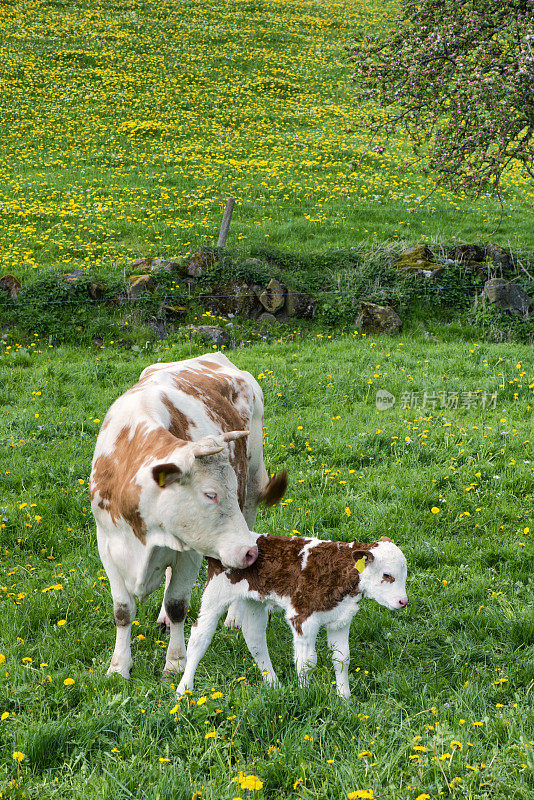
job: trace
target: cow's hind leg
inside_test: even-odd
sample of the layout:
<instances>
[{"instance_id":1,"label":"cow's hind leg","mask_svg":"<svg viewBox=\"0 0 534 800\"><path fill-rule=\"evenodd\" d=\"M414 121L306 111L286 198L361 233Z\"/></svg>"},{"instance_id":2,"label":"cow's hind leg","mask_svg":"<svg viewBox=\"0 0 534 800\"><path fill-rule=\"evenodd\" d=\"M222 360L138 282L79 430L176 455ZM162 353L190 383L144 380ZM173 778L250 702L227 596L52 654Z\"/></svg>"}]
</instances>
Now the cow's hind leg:
<instances>
[{"instance_id":1,"label":"cow's hind leg","mask_svg":"<svg viewBox=\"0 0 534 800\"><path fill-rule=\"evenodd\" d=\"M202 556L191 551L178 554L172 569L172 573L166 587L163 604L170 628L170 636L165 665L164 674L170 674L182 672L186 663L186 648L184 636L184 621L189 606L191 590L199 571L202 560Z\"/></svg>"}]
</instances>

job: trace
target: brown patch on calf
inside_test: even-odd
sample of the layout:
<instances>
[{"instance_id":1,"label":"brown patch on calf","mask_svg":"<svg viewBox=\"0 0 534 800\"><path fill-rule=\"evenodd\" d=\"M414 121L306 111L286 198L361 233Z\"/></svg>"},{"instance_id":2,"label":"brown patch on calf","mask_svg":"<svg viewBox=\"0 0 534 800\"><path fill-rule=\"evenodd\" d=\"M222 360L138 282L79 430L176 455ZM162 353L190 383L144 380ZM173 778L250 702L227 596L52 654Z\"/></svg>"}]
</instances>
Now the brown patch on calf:
<instances>
[{"instance_id":1,"label":"brown patch on calf","mask_svg":"<svg viewBox=\"0 0 534 800\"><path fill-rule=\"evenodd\" d=\"M130 525L136 537L144 544L146 543L146 526L139 510L139 503L141 488L136 481L137 472L149 458L165 459L180 443L164 428L147 431L146 425L137 425L130 439L131 429L127 426L121 429L115 441L112 453L100 455L95 461L90 491L92 501L99 492L99 508L106 510L114 523L120 516Z\"/></svg>"},{"instance_id":2,"label":"brown patch on calf","mask_svg":"<svg viewBox=\"0 0 534 800\"><path fill-rule=\"evenodd\" d=\"M187 612L187 605L184 599L177 600L173 599L169 600L165 599L165 609L169 618L172 623L179 623L184 620Z\"/></svg>"},{"instance_id":3,"label":"brown patch on calf","mask_svg":"<svg viewBox=\"0 0 534 800\"><path fill-rule=\"evenodd\" d=\"M360 575L355 566L355 559L367 556L372 559L370 551L378 543L319 542L308 550L308 557L305 569L301 568L302 557L300 553L310 540L302 538L291 538L267 535L258 537L257 543L259 554L253 565L245 569L225 569L220 562L212 558L208 559L208 582L215 575L224 571L232 585L246 579L250 590L258 592L262 600L271 592L290 598L296 613L291 622L298 633L302 634L302 625L314 612L331 610L346 597L360 594L359 584Z\"/></svg>"},{"instance_id":4,"label":"brown patch on calf","mask_svg":"<svg viewBox=\"0 0 534 800\"><path fill-rule=\"evenodd\" d=\"M190 369L179 370L173 377L176 388L197 399L202 403L207 414L223 433L238 430L247 430L250 422L249 415L237 412L236 403L242 398L249 399L250 391L248 385L241 377L215 373L205 367L203 371ZM240 508L243 509L246 497L246 488L248 480L248 463L246 438L235 440L230 446L230 462L238 480L238 500ZM215 366L209 361L209 368Z\"/></svg>"},{"instance_id":5,"label":"brown patch on calf","mask_svg":"<svg viewBox=\"0 0 534 800\"><path fill-rule=\"evenodd\" d=\"M258 497L258 502L266 505L267 506L275 506L282 498L287 488L288 481L287 476L287 471L283 470L278 474L273 475Z\"/></svg>"}]
</instances>

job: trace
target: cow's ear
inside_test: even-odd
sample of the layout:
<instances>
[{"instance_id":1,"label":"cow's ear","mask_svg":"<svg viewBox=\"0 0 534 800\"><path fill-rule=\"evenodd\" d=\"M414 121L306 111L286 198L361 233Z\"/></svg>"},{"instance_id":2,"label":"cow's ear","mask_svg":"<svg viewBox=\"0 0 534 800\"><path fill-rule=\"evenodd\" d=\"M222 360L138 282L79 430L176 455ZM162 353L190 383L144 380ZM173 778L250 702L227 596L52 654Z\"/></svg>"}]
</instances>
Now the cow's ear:
<instances>
[{"instance_id":1,"label":"cow's ear","mask_svg":"<svg viewBox=\"0 0 534 800\"><path fill-rule=\"evenodd\" d=\"M158 464L152 468L152 475L154 480L160 488L164 488L174 482L178 482L182 479L183 473L182 469L173 463L167 463L165 464Z\"/></svg>"},{"instance_id":2,"label":"cow's ear","mask_svg":"<svg viewBox=\"0 0 534 800\"><path fill-rule=\"evenodd\" d=\"M360 573L374 560L374 556L370 552L361 550L354 550L352 554L355 562L355 567Z\"/></svg>"}]
</instances>

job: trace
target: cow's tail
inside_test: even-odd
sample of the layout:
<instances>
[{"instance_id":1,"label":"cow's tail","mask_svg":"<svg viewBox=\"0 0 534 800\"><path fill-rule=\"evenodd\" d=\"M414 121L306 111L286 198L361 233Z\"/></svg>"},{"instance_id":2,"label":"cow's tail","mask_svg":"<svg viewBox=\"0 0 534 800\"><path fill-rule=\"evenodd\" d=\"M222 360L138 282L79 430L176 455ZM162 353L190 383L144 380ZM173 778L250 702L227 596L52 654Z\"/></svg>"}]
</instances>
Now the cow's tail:
<instances>
[{"instance_id":1,"label":"cow's tail","mask_svg":"<svg viewBox=\"0 0 534 800\"><path fill-rule=\"evenodd\" d=\"M272 475L268 482L258 497L258 502L268 506L273 506L280 502L283 497L288 485L287 471L283 469L280 473Z\"/></svg>"}]
</instances>

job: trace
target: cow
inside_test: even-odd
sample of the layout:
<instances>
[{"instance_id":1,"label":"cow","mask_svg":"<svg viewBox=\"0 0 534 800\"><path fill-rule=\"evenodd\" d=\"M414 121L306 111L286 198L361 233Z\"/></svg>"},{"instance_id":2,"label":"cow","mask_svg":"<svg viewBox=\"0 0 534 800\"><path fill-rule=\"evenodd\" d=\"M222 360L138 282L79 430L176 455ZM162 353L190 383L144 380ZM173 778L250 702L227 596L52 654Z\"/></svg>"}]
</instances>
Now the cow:
<instances>
[{"instance_id":1,"label":"cow","mask_svg":"<svg viewBox=\"0 0 534 800\"><path fill-rule=\"evenodd\" d=\"M350 696L348 676L349 662L349 627L363 597L372 598L391 610L398 610L407 606L406 588L407 566L403 552L386 536L374 543L340 542L273 535L261 535L257 537L258 557L252 565L242 570L226 567L216 559L208 558L208 573L198 618L192 628L187 651L187 664L177 691L179 696L192 689L196 669L211 641L219 618L229 605L239 600L244 604L242 631L250 653L268 683L279 684L271 662L266 641L266 630L270 609L282 610L292 631L295 666L301 682L306 683L311 669L317 661L315 642L319 629L326 626L327 640L332 651L338 696L346 698Z\"/></svg>"},{"instance_id":2,"label":"cow","mask_svg":"<svg viewBox=\"0 0 534 800\"><path fill-rule=\"evenodd\" d=\"M114 402L105 417L96 442L90 481L91 506L96 523L99 554L109 581L116 627L116 642L108 673L118 673L128 679L131 671L131 629L136 613L136 598L142 601L160 586L166 572L167 578L160 621L168 621L170 632L164 673L182 672L185 664L184 622L192 588L204 555L217 559L227 567L238 570L252 565L259 554L253 529L259 503L274 504L282 498L288 481L285 471L269 479L262 458L263 394L252 374L238 369L220 352L173 363L158 363L144 369L137 383ZM238 624L241 613L238 604L229 613L229 625Z\"/></svg>"}]
</instances>

